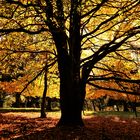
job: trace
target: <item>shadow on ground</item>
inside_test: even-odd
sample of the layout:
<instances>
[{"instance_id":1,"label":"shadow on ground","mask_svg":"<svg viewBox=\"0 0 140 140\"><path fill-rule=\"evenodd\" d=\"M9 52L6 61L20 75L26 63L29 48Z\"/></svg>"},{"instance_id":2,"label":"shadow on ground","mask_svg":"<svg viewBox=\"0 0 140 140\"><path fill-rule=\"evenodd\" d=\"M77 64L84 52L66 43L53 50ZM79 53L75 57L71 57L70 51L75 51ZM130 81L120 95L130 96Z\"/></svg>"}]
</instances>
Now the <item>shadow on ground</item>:
<instances>
[{"instance_id":1,"label":"shadow on ground","mask_svg":"<svg viewBox=\"0 0 140 140\"><path fill-rule=\"evenodd\" d=\"M0 139L3 140L140 140L140 119L132 118L123 118L115 116L96 116L84 118L85 127L55 127L58 121L58 118L52 117L54 118L47 118L43 119L39 118L20 116L8 114L9 115L0 114Z\"/></svg>"}]
</instances>

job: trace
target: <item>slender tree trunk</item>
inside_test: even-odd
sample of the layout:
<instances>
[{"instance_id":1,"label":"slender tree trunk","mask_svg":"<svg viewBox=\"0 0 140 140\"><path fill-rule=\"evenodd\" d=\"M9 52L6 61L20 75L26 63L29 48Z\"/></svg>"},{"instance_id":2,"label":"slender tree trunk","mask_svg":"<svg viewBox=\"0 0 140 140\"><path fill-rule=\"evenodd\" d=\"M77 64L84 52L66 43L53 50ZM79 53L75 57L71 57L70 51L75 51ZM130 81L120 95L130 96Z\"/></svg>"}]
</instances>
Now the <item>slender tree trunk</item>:
<instances>
[{"instance_id":1,"label":"slender tree trunk","mask_svg":"<svg viewBox=\"0 0 140 140\"><path fill-rule=\"evenodd\" d=\"M96 110L96 106L94 100L90 101L92 102L92 104L94 111L98 111Z\"/></svg>"},{"instance_id":2,"label":"slender tree trunk","mask_svg":"<svg viewBox=\"0 0 140 140\"><path fill-rule=\"evenodd\" d=\"M51 111L52 110L51 105L52 100L51 102L52 99L49 97L48 96L46 100L47 104L46 109L47 111Z\"/></svg>"},{"instance_id":3,"label":"slender tree trunk","mask_svg":"<svg viewBox=\"0 0 140 140\"><path fill-rule=\"evenodd\" d=\"M129 110L126 102L124 100L123 104L124 110L122 111L127 112L129 111Z\"/></svg>"},{"instance_id":4,"label":"slender tree trunk","mask_svg":"<svg viewBox=\"0 0 140 140\"><path fill-rule=\"evenodd\" d=\"M46 117L46 107L45 109L46 100L47 86L47 71L48 73L47 69L48 68L46 68L44 76L44 89L42 98L41 107L41 116L39 117L44 118Z\"/></svg>"},{"instance_id":5,"label":"slender tree trunk","mask_svg":"<svg viewBox=\"0 0 140 140\"><path fill-rule=\"evenodd\" d=\"M21 101L20 96L21 95L17 92L15 96L16 100L15 105L15 107L19 108L20 106Z\"/></svg>"}]
</instances>

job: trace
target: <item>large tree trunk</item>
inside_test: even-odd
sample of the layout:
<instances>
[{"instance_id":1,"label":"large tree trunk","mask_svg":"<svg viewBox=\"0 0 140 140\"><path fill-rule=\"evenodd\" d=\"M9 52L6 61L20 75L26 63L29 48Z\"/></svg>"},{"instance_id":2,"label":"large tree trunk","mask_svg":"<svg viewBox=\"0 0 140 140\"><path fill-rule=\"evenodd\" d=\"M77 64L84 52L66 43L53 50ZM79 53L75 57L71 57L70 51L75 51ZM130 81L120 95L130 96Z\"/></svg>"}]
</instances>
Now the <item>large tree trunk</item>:
<instances>
[{"instance_id":1,"label":"large tree trunk","mask_svg":"<svg viewBox=\"0 0 140 140\"><path fill-rule=\"evenodd\" d=\"M58 66L60 77L60 101L61 113L61 117L59 122L58 125L68 125L66 126L73 125L78 125L82 126L83 125L82 116L82 111L84 102L85 94L85 81L84 83L82 79L81 81L80 72L80 38L81 37L77 38L78 35L77 34L73 34L73 35L68 43L67 40L66 36L62 33L61 36L59 35L54 38L57 48L58 56ZM70 52L69 53L68 48L70 48ZM69 42L69 46L67 45Z\"/></svg>"},{"instance_id":2,"label":"large tree trunk","mask_svg":"<svg viewBox=\"0 0 140 140\"><path fill-rule=\"evenodd\" d=\"M59 72L60 76L60 98L61 116L60 120L58 124L59 126L62 125L83 125L82 116L82 111L84 102L85 94L85 83L82 79L80 75L80 65L81 45L81 41L80 28L81 22L80 20L81 18L79 6L77 6L81 3L77 0L73 0L75 1L71 1L70 22L69 31L69 35L67 35L64 26L65 28L65 19L62 17L64 17L63 10L58 8L59 14L61 14L62 21L64 21L59 24L59 19L58 21L59 27L53 26L54 25L52 20L48 20L48 25L50 29L57 49L58 65ZM48 14L48 19L49 19L49 15ZM62 0L61 3L62 5Z\"/></svg>"},{"instance_id":3,"label":"large tree trunk","mask_svg":"<svg viewBox=\"0 0 140 140\"><path fill-rule=\"evenodd\" d=\"M80 68L78 65L78 64L73 65L71 57L63 50L63 51L61 50L62 53L60 59L58 55L58 64L60 75L60 101L61 113L61 117L59 122L58 125L78 125L82 126L83 125L82 116L82 111L84 102L85 92L85 85L81 82L80 77Z\"/></svg>"},{"instance_id":4,"label":"large tree trunk","mask_svg":"<svg viewBox=\"0 0 140 140\"><path fill-rule=\"evenodd\" d=\"M63 82L65 83L61 83L60 96L60 102L61 112L61 116L60 120L58 124L59 126L62 125L74 126L78 125L83 126L82 116L82 112L84 100L84 96L82 96L82 92L84 91L80 91L80 89L79 85L72 86L72 83L68 80L66 81Z\"/></svg>"}]
</instances>

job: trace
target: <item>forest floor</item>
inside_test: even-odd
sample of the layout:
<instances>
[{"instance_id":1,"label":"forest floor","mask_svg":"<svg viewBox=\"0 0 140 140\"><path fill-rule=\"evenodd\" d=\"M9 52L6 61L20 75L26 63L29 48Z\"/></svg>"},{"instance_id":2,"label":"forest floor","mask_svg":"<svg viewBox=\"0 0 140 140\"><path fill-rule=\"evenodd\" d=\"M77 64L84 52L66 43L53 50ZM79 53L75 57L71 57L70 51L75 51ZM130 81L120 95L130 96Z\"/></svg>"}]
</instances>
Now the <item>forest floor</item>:
<instances>
[{"instance_id":1,"label":"forest floor","mask_svg":"<svg viewBox=\"0 0 140 140\"><path fill-rule=\"evenodd\" d=\"M15 113L10 112L8 113L0 113L0 140L140 140L140 118L130 118L115 116L108 115L104 116L91 115L89 116L83 116L85 127L77 127L75 128L71 127L67 128L63 127L55 127L60 117L60 112L58 112L48 113L48 117L44 119L40 118L39 119L40 114L39 112L37 113L33 112L25 113L21 112Z\"/></svg>"}]
</instances>

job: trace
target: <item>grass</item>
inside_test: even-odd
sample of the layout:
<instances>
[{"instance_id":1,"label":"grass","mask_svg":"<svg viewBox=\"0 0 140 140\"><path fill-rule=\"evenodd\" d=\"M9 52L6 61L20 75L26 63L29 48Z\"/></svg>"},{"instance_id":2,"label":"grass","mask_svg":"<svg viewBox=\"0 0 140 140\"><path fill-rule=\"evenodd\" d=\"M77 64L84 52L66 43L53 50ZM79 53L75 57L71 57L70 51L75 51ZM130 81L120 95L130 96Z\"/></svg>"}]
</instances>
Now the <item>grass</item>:
<instances>
[{"instance_id":1,"label":"grass","mask_svg":"<svg viewBox=\"0 0 140 140\"><path fill-rule=\"evenodd\" d=\"M2 113L7 112L39 112L42 110L39 108L0 108L0 112ZM48 112L52 112L59 111L57 109L53 109L50 111L46 111Z\"/></svg>"},{"instance_id":2,"label":"grass","mask_svg":"<svg viewBox=\"0 0 140 140\"><path fill-rule=\"evenodd\" d=\"M93 115L102 116L116 116L128 118L134 118L136 117L134 112L130 112L116 111L101 111L97 112L93 111L84 111L84 116L95 116ZM0 108L0 112L2 113L11 112L40 112L41 109L39 108ZM51 111L46 111L49 112L53 112L58 111L60 110L54 109ZM140 117L140 112L137 112L138 117Z\"/></svg>"},{"instance_id":3,"label":"grass","mask_svg":"<svg viewBox=\"0 0 140 140\"><path fill-rule=\"evenodd\" d=\"M0 108L0 112L40 112L40 108Z\"/></svg>"},{"instance_id":4,"label":"grass","mask_svg":"<svg viewBox=\"0 0 140 140\"><path fill-rule=\"evenodd\" d=\"M104 116L116 116L130 118L135 118L136 117L134 112L130 112L116 111L101 111L97 112L91 111L86 111L84 112L85 116L91 116L89 115L93 116L91 115ZM138 117L140 117L140 112L137 112Z\"/></svg>"}]
</instances>

